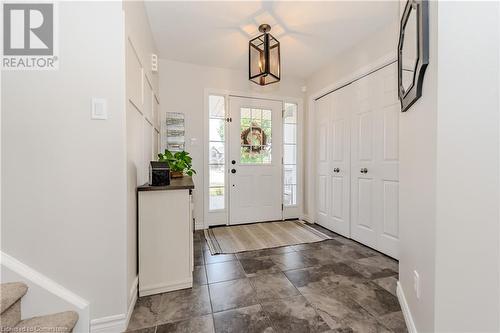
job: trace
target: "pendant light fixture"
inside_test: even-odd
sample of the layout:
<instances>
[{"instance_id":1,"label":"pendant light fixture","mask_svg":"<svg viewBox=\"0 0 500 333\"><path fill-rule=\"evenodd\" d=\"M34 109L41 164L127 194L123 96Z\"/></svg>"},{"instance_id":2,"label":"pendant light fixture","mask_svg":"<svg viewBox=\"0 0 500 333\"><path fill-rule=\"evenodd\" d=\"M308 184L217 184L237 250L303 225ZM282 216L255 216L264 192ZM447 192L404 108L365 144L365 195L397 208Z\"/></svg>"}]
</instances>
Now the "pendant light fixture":
<instances>
[{"instance_id":1,"label":"pendant light fixture","mask_svg":"<svg viewBox=\"0 0 500 333\"><path fill-rule=\"evenodd\" d=\"M267 24L263 24L259 26L259 31L263 34L249 41L249 80L262 86L281 81L280 80L280 73L281 69L280 60L280 42L270 34L271 26Z\"/></svg>"}]
</instances>

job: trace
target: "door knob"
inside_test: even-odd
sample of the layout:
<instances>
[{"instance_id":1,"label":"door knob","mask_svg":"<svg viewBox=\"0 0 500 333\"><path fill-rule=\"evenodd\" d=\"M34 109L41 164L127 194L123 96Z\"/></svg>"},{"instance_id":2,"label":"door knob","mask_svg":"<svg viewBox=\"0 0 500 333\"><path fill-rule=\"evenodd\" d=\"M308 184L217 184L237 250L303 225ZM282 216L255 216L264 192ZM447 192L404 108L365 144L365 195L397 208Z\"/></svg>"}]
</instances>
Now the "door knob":
<instances>
[{"instance_id":1,"label":"door knob","mask_svg":"<svg viewBox=\"0 0 500 333\"><path fill-rule=\"evenodd\" d=\"M237 163L235 162L237 161L233 160L231 162L233 165Z\"/></svg>"},{"instance_id":2,"label":"door knob","mask_svg":"<svg viewBox=\"0 0 500 333\"><path fill-rule=\"evenodd\" d=\"M235 174L236 173L236 169L231 169L231 173Z\"/></svg>"},{"instance_id":3,"label":"door knob","mask_svg":"<svg viewBox=\"0 0 500 333\"><path fill-rule=\"evenodd\" d=\"M337 173L341 172L340 171L340 169L338 168L334 168L334 172Z\"/></svg>"},{"instance_id":4,"label":"door knob","mask_svg":"<svg viewBox=\"0 0 500 333\"><path fill-rule=\"evenodd\" d=\"M365 174L369 171L368 170L367 168L361 168L360 172Z\"/></svg>"}]
</instances>

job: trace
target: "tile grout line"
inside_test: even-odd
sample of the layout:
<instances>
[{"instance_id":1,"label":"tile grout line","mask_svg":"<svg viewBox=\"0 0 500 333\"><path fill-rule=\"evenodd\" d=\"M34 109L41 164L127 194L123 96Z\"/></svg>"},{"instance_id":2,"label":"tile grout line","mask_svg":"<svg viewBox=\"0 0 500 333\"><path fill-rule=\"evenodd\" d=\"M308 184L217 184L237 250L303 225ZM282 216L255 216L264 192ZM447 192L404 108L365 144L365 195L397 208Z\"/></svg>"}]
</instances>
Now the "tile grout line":
<instances>
[{"instance_id":1,"label":"tile grout line","mask_svg":"<svg viewBox=\"0 0 500 333\"><path fill-rule=\"evenodd\" d=\"M207 264L205 260L205 254L203 248L202 250L202 254L204 265L204 270L207 284L208 294L210 305L211 313L210 313L212 320L212 324L214 332L216 332L215 321L213 306L212 301L212 296L210 290L210 284L208 280L208 276L207 267L206 269ZM206 238L204 241L206 242Z\"/></svg>"},{"instance_id":2,"label":"tile grout line","mask_svg":"<svg viewBox=\"0 0 500 333\"><path fill-rule=\"evenodd\" d=\"M202 248L203 264L203 270L206 278L208 295L210 303L210 308L214 332L216 330L213 304L210 289L211 284L215 284L242 279L247 279L254 293L257 294L257 290L251 279L246 273L241 260L246 258L239 259L237 255L233 254L234 259L227 261L218 262L209 264L206 263L205 258L204 248ZM245 276L243 277L211 283L208 282L208 270L207 266L218 263L230 262L232 261L237 261L240 268L243 272ZM279 272L253 275L258 276L267 275L280 273L285 276L286 281L290 283L298 293L298 295L290 296L283 298L278 297L279 300L296 297L303 297L307 303L314 309L314 311L323 321L329 327L328 323L321 316L317 307L307 299L307 298L291 281L286 274L286 272L297 270L305 270L320 266L322 266L322 264L298 268L283 270L277 265L275 261L271 259L274 264L278 268ZM394 313L399 311L394 311L378 316L372 315L368 310L351 296L343 292L342 292L348 299L362 308L377 323L391 332L395 332L379 320L378 317ZM256 296L256 302L255 304L239 307L242 308L256 305L258 304L266 317L266 321L268 321L272 328L277 329L276 323L270 319L270 312L264 310L263 304L275 302L271 300L264 301ZM382 290L389 293L389 291L376 283L374 277L366 278L365 283L369 283ZM157 333L159 324L157 317L153 332ZM282 253L278 253L281 255L294 252L301 253L292 247L290 252ZM238 307L220 311L218 312L231 311L239 309ZM165 300L162 296L159 303L161 308ZM384 256L379 253L373 256ZM342 244L345 246L350 247L350 244ZM363 259L365 257L357 259L358 260ZM338 285L332 288L338 288ZM258 258L249 258L252 259L260 259ZM383 279L387 277L379 277Z\"/></svg>"},{"instance_id":3,"label":"tile grout line","mask_svg":"<svg viewBox=\"0 0 500 333\"><path fill-rule=\"evenodd\" d=\"M262 301L257 297L257 291L254 286L251 280L249 279L250 286L251 286L256 295L257 301L261 309L261 311L263 311L272 328L278 332L279 331L277 325L276 327L273 321L270 317L270 316L269 312L264 309L263 303L266 303ZM280 268L273 262L283 275L284 275Z\"/></svg>"}]
</instances>

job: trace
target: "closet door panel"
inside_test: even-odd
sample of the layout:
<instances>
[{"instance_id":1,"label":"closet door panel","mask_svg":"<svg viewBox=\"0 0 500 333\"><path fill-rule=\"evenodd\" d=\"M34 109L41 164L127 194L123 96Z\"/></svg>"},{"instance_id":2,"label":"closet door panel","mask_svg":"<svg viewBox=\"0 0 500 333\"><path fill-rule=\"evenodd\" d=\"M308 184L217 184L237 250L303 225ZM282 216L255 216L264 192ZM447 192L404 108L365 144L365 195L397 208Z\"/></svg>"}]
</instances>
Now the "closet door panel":
<instances>
[{"instance_id":1,"label":"closet door panel","mask_svg":"<svg viewBox=\"0 0 500 333\"><path fill-rule=\"evenodd\" d=\"M384 161L398 161L399 155L399 144L398 140L399 132L399 108L396 104L388 107L384 109L383 114L383 157Z\"/></svg>"},{"instance_id":2,"label":"closet door panel","mask_svg":"<svg viewBox=\"0 0 500 333\"><path fill-rule=\"evenodd\" d=\"M374 117L372 109L361 113L360 113L355 116L356 122L355 126L357 138L358 138L356 148L356 154L358 161L355 162L373 162L373 144L374 140L373 133L373 119Z\"/></svg>"},{"instance_id":3,"label":"closet door panel","mask_svg":"<svg viewBox=\"0 0 500 333\"><path fill-rule=\"evenodd\" d=\"M396 65L393 64L371 74L322 98L316 102L316 151L317 171L316 182L317 222L327 228L378 250L395 258L399 257L399 170L399 106L397 98L397 86Z\"/></svg>"},{"instance_id":4,"label":"closet door panel","mask_svg":"<svg viewBox=\"0 0 500 333\"><path fill-rule=\"evenodd\" d=\"M399 212L398 208L399 202L399 181L384 181L383 186L383 199L384 203L383 210L383 224L382 233L383 237L388 237L394 239L398 239L399 235L399 227L398 218Z\"/></svg>"},{"instance_id":5,"label":"closet door panel","mask_svg":"<svg viewBox=\"0 0 500 333\"><path fill-rule=\"evenodd\" d=\"M375 95L373 92L373 81L371 77L366 77L353 84L354 94L352 111L353 118L352 122L351 157L351 237L356 240L369 246L376 248L377 240L376 201L376 174L375 155L377 143L376 124L377 119Z\"/></svg>"},{"instance_id":6,"label":"closet door panel","mask_svg":"<svg viewBox=\"0 0 500 333\"><path fill-rule=\"evenodd\" d=\"M333 132L333 143L332 141L333 149L333 153L332 158L334 162L344 162L345 156L345 150L347 142L346 141L346 124L345 119L341 118L342 119L337 119L332 122Z\"/></svg>"},{"instance_id":7,"label":"closet door panel","mask_svg":"<svg viewBox=\"0 0 500 333\"><path fill-rule=\"evenodd\" d=\"M318 178L318 212L321 218L327 218L328 214L328 208L326 200L327 198L327 185L328 181L326 176L322 175L321 174Z\"/></svg>"},{"instance_id":8,"label":"closet door panel","mask_svg":"<svg viewBox=\"0 0 500 333\"><path fill-rule=\"evenodd\" d=\"M332 210L332 217L339 220L344 220L348 217L345 214L344 207L345 203L345 199L343 194L345 189L344 181L343 177L334 176L332 180L332 200L331 204Z\"/></svg>"},{"instance_id":9,"label":"closet door panel","mask_svg":"<svg viewBox=\"0 0 500 333\"><path fill-rule=\"evenodd\" d=\"M316 141L317 145L316 150L317 172L316 181L317 220L319 224L329 229L333 229L333 225L330 216L330 160L331 156L329 148L330 146L330 105L331 101L329 97L325 97L316 102L316 113L315 115L317 132Z\"/></svg>"},{"instance_id":10,"label":"closet door panel","mask_svg":"<svg viewBox=\"0 0 500 333\"><path fill-rule=\"evenodd\" d=\"M375 231L373 220L373 179L359 177L357 181L357 207L356 216L357 228L362 230L356 230L356 233L364 237L363 232L367 232L371 233Z\"/></svg>"},{"instance_id":11,"label":"closet door panel","mask_svg":"<svg viewBox=\"0 0 500 333\"><path fill-rule=\"evenodd\" d=\"M332 180L331 182L332 186L331 191L332 195L331 208L331 218L336 232L350 238L350 215L349 213L350 205L350 115L352 90L351 87L346 87L331 94L332 101L331 106L331 120L332 137L330 146L332 150L331 169Z\"/></svg>"},{"instance_id":12,"label":"closet door panel","mask_svg":"<svg viewBox=\"0 0 500 333\"><path fill-rule=\"evenodd\" d=\"M377 248L378 250L395 258L399 257L399 155L399 124L400 108L397 93L396 66L389 66L379 71L377 76L379 91L378 90L379 102L378 110L380 117L379 135L381 142L380 147L377 151L377 164L379 167L379 177L377 191L378 200L377 207L379 208L378 217L379 230L377 234Z\"/></svg>"}]
</instances>

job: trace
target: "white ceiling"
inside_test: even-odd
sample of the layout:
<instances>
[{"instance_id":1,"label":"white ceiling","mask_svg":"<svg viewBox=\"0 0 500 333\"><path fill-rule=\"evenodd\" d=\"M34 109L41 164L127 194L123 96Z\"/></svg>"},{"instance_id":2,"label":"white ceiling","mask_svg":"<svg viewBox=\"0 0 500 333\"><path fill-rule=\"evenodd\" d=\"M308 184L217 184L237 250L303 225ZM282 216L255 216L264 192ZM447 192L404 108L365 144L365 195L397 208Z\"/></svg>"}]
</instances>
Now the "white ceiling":
<instances>
[{"instance_id":1,"label":"white ceiling","mask_svg":"<svg viewBox=\"0 0 500 333\"><path fill-rule=\"evenodd\" d=\"M271 33L281 42L282 74L302 78L307 78L323 66L329 64L334 55L369 37L371 33L388 25L398 19L398 1L344 1L318 2L314 1L298 2L259 1L237 2L190 2L146 1L146 7L154 37L161 58L209 66L244 70L248 70L248 42L251 37L258 35L257 26L262 23L272 24Z\"/></svg>"}]
</instances>

